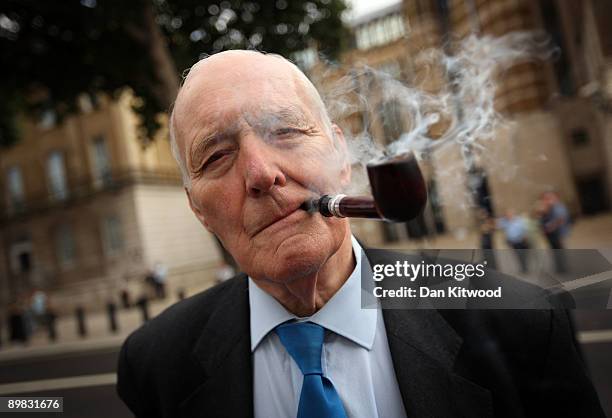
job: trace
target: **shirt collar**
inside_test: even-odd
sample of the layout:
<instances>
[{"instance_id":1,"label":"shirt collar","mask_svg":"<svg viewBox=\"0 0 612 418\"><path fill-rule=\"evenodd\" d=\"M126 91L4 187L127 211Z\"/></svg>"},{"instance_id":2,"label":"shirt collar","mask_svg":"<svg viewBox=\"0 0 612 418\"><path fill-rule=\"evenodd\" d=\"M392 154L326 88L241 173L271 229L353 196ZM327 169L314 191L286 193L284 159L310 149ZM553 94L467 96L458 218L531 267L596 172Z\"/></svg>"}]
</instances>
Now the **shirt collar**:
<instances>
[{"instance_id":1,"label":"shirt collar","mask_svg":"<svg viewBox=\"0 0 612 418\"><path fill-rule=\"evenodd\" d=\"M320 310L310 317L306 318L299 318L289 312L273 297L258 287L249 276L250 329L251 333L251 350L253 351L269 332L282 323L292 319L313 322L350 340L369 350L372 348L376 329L377 309L365 309L361 307L361 275L362 249L355 237L351 236L353 250L356 261L355 268L345 283Z\"/></svg>"}]
</instances>

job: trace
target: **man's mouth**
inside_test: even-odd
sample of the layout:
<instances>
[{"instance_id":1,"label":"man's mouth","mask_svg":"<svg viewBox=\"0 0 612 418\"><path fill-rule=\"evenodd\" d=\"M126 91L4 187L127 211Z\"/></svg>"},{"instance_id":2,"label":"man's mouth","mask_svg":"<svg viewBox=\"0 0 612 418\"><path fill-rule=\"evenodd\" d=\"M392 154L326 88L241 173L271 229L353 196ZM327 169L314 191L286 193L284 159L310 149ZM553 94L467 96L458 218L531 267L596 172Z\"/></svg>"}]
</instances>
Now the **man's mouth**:
<instances>
[{"instance_id":1,"label":"man's mouth","mask_svg":"<svg viewBox=\"0 0 612 418\"><path fill-rule=\"evenodd\" d=\"M265 222L261 225L257 227L251 236L255 236L261 232L281 221L289 217L299 211L303 211L300 205L294 206L284 211L277 216L274 217Z\"/></svg>"}]
</instances>

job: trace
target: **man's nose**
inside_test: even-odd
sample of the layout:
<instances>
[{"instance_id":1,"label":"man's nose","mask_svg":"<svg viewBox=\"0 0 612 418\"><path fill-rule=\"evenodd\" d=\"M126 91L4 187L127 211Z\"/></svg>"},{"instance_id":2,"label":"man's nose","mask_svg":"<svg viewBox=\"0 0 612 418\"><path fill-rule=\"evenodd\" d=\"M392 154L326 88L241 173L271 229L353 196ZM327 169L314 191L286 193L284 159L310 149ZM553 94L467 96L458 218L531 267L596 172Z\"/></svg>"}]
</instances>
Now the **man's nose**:
<instances>
[{"instance_id":1,"label":"man's nose","mask_svg":"<svg viewBox=\"0 0 612 418\"><path fill-rule=\"evenodd\" d=\"M274 153L274 150L261 139L254 136L241 140L241 161L244 168L245 182L247 195L251 197L259 197L265 194L274 186L284 186L286 183L286 178L280 168L276 163L277 159Z\"/></svg>"}]
</instances>

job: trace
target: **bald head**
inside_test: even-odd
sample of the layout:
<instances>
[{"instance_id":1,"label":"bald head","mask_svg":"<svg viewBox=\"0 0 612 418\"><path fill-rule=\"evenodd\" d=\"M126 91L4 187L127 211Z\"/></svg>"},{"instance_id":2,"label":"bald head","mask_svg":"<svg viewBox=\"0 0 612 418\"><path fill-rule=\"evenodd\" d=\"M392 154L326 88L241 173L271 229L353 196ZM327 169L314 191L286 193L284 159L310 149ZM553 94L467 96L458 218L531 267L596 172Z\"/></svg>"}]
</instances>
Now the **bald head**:
<instances>
[{"instance_id":1,"label":"bald head","mask_svg":"<svg viewBox=\"0 0 612 418\"><path fill-rule=\"evenodd\" d=\"M207 111L208 104L212 102L222 107L224 100L243 100L245 114L255 110L253 104L259 102L259 106L270 106L279 105L283 98L277 93L282 92L286 95L294 95L303 101L311 115L318 120L322 128L333 137L331 122L319 93L307 77L292 63L279 55L243 50L230 50L213 55L199 61L191 67L177 96L170 118L170 139L173 154L181 170L184 184L189 188L190 183L189 155L186 149L198 135L197 129L193 123L193 118ZM226 115L218 114L218 119L221 124Z\"/></svg>"}]
</instances>

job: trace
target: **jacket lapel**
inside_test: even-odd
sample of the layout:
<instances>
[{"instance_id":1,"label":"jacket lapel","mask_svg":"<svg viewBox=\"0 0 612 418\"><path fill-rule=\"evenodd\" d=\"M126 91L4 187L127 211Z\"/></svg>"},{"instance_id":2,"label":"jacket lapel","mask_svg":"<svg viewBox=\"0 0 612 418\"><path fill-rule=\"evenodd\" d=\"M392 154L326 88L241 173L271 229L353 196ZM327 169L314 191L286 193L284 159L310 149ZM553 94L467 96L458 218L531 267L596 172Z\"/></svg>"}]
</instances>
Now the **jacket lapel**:
<instances>
[{"instance_id":1,"label":"jacket lapel","mask_svg":"<svg viewBox=\"0 0 612 418\"><path fill-rule=\"evenodd\" d=\"M461 339L444 320L436 310L384 310L383 315L393 364L405 409L408 417L488 417L492 416L492 401L489 391L452 372L462 343Z\"/></svg>"},{"instance_id":2,"label":"jacket lapel","mask_svg":"<svg viewBox=\"0 0 612 418\"><path fill-rule=\"evenodd\" d=\"M233 288L216 303L217 309L212 313L206 326L196 344L192 354L196 362L203 369L204 377L203 383L180 404L181 417L190 418L210 416L219 417L253 417L252 367L251 362L248 289L247 275L241 274L234 281Z\"/></svg>"},{"instance_id":3,"label":"jacket lapel","mask_svg":"<svg viewBox=\"0 0 612 418\"><path fill-rule=\"evenodd\" d=\"M463 340L436 309L387 309L382 312L394 369L407 416L411 418L432 417L488 417L493 416L491 393L485 389L453 372L454 371ZM395 263L395 258L389 263Z\"/></svg>"}]
</instances>

